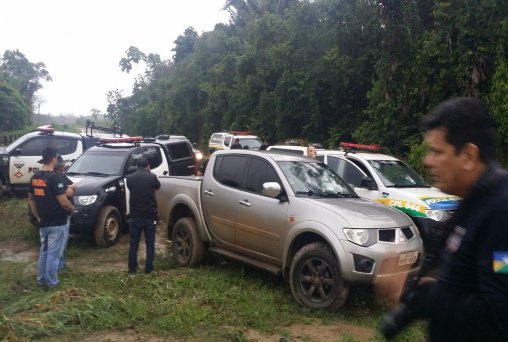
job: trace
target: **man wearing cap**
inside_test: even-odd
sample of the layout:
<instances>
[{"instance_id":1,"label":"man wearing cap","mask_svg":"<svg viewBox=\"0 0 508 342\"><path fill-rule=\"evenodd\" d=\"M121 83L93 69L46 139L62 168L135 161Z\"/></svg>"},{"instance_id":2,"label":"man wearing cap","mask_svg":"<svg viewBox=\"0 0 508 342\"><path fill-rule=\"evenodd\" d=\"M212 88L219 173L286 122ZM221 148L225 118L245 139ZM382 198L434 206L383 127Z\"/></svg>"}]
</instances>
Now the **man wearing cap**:
<instances>
[{"instance_id":1,"label":"man wearing cap","mask_svg":"<svg viewBox=\"0 0 508 342\"><path fill-rule=\"evenodd\" d=\"M74 211L74 207L66 196L66 186L61 176L54 172L55 167L57 163L57 155L55 149L48 147L43 150L42 157L42 166L41 171L32 176L29 187L28 199L30 208L38 223L41 245L38 266L38 274L37 279L39 286L54 288L58 286L58 269L60 256L64 248L65 236L68 215Z\"/></svg>"},{"instance_id":2,"label":"man wearing cap","mask_svg":"<svg viewBox=\"0 0 508 342\"><path fill-rule=\"evenodd\" d=\"M66 187L66 195L72 203L72 198L77 189L76 184L71 181L65 174L65 168L66 164L61 155L57 155L57 162L55 166L55 172L62 177L63 180ZM58 266L59 271L65 268L65 250L66 252L68 242L70 225L71 215L67 215L67 221L65 233L64 246L60 257L59 264L59 268Z\"/></svg>"},{"instance_id":3,"label":"man wearing cap","mask_svg":"<svg viewBox=\"0 0 508 342\"><path fill-rule=\"evenodd\" d=\"M160 187L160 183L156 175L150 172L150 164L148 158L142 156L136 161L137 167L135 172L126 176L127 186L130 191L130 220L129 224L130 236L130 243L128 259L128 272L130 276L136 274L138 265L137 260L137 254L142 231L145 238L146 251L145 274L151 273L153 269L153 263L155 252L155 246L157 207L155 193Z\"/></svg>"}]
</instances>

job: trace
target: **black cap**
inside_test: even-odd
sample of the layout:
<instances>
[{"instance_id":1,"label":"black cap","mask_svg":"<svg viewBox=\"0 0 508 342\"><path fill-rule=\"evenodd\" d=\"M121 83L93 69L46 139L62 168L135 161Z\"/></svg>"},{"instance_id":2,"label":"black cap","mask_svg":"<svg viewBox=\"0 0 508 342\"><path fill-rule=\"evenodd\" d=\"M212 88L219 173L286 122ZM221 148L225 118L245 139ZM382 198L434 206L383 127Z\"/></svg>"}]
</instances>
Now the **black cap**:
<instances>
[{"instance_id":1,"label":"black cap","mask_svg":"<svg viewBox=\"0 0 508 342\"><path fill-rule=\"evenodd\" d=\"M55 166L57 168L63 166L65 166L66 162L63 159L61 155L57 155L57 162Z\"/></svg>"},{"instance_id":2,"label":"black cap","mask_svg":"<svg viewBox=\"0 0 508 342\"><path fill-rule=\"evenodd\" d=\"M57 157L57 153L55 149L50 147L47 147L43 150L42 155L42 159L38 161L40 163L45 165L50 163L53 158Z\"/></svg>"}]
</instances>

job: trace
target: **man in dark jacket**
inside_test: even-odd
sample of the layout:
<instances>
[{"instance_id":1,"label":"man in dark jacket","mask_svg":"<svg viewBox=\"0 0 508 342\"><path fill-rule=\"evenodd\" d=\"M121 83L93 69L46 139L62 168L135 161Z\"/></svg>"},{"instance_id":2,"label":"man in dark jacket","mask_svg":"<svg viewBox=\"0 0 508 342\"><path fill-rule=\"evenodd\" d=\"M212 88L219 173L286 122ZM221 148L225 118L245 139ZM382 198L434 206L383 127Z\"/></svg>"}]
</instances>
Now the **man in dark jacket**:
<instances>
[{"instance_id":1,"label":"man in dark jacket","mask_svg":"<svg viewBox=\"0 0 508 342\"><path fill-rule=\"evenodd\" d=\"M38 225L41 244L38 265L38 273L37 280L39 286L54 288L59 285L58 274L59 261L65 245L65 236L67 225L67 218L74 210L73 206L66 195L66 186L63 179L54 170L57 160L56 150L52 148L48 147L43 150L41 163L43 164L41 171L31 177L29 188L28 197L30 209Z\"/></svg>"},{"instance_id":2,"label":"man in dark jacket","mask_svg":"<svg viewBox=\"0 0 508 342\"><path fill-rule=\"evenodd\" d=\"M130 236L130 244L128 262L128 274L135 274L137 271L137 254L142 231L145 237L146 251L145 274L152 273L155 250L156 220L157 218L157 205L155 195L155 191L160 188L160 183L156 175L150 172L150 164L147 158L142 156L137 161L138 169L133 173L126 176L127 186L130 191L130 220L129 224Z\"/></svg>"},{"instance_id":3,"label":"man in dark jacket","mask_svg":"<svg viewBox=\"0 0 508 342\"><path fill-rule=\"evenodd\" d=\"M508 175L495 164L495 137L493 121L482 102L472 98L455 98L442 103L430 114L424 118L425 142L428 148L424 161L435 186L444 192L462 197L461 204L448 224L449 234L443 239L436 279L423 277L409 307L417 314L415 318L430 319L429 336L431 341L508 341L508 226L506 218L508 211Z\"/></svg>"}]
</instances>

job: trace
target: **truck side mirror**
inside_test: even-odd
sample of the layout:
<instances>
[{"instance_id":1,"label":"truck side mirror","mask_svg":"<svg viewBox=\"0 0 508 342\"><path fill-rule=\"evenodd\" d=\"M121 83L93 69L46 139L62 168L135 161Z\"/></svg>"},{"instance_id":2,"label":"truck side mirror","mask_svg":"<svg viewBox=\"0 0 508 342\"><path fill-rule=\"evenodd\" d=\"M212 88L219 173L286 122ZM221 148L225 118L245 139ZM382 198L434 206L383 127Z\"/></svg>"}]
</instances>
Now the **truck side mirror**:
<instances>
[{"instance_id":1,"label":"truck side mirror","mask_svg":"<svg viewBox=\"0 0 508 342\"><path fill-rule=\"evenodd\" d=\"M376 188L376 186L373 179L370 177L363 177L361 180L360 187L365 188L369 190L375 190Z\"/></svg>"},{"instance_id":2,"label":"truck side mirror","mask_svg":"<svg viewBox=\"0 0 508 342\"><path fill-rule=\"evenodd\" d=\"M22 152L20 148L16 148L15 150L14 148L13 155L13 156L17 157L22 155Z\"/></svg>"},{"instance_id":3,"label":"truck side mirror","mask_svg":"<svg viewBox=\"0 0 508 342\"><path fill-rule=\"evenodd\" d=\"M280 195L281 191L281 187L279 183L273 182L268 182L263 184L263 189L262 194L265 196L272 198L276 198Z\"/></svg>"}]
</instances>

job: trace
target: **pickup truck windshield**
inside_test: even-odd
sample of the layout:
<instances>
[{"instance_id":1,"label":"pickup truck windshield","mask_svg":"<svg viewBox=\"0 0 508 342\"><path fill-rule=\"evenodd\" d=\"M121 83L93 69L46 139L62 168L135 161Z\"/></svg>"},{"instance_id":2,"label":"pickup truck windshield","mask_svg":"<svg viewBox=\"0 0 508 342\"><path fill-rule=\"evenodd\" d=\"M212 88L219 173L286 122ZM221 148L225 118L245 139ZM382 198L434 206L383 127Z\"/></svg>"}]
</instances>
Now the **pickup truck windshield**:
<instances>
[{"instance_id":1,"label":"pickup truck windshield","mask_svg":"<svg viewBox=\"0 0 508 342\"><path fill-rule=\"evenodd\" d=\"M262 144L260 140L256 138L239 138L240 142L240 145L241 143L242 147L247 146L250 148L248 149L259 149L259 148Z\"/></svg>"},{"instance_id":2,"label":"pickup truck windshield","mask_svg":"<svg viewBox=\"0 0 508 342\"><path fill-rule=\"evenodd\" d=\"M298 195L333 197L358 197L354 192L334 171L324 164L315 162L288 161L277 162L293 190Z\"/></svg>"},{"instance_id":3,"label":"pickup truck windshield","mask_svg":"<svg viewBox=\"0 0 508 342\"><path fill-rule=\"evenodd\" d=\"M68 169L67 174L80 175L78 174L91 175L100 175L100 174L113 176L114 175L122 175L127 154L98 153L85 153L73 163L71 167Z\"/></svg>"},{"instance_id":4,"label":"pickup truck windshield","mask_svg":"<svg viewBox=\"0 0 508 342\"><path fill-rule=\"evenodd\" d=\"M421 176L408 166L400 161L396 160L371 160L369 162L379 176L384 185L388 187L413 188L430 187Z\"/></svg>"}]
</instances>

